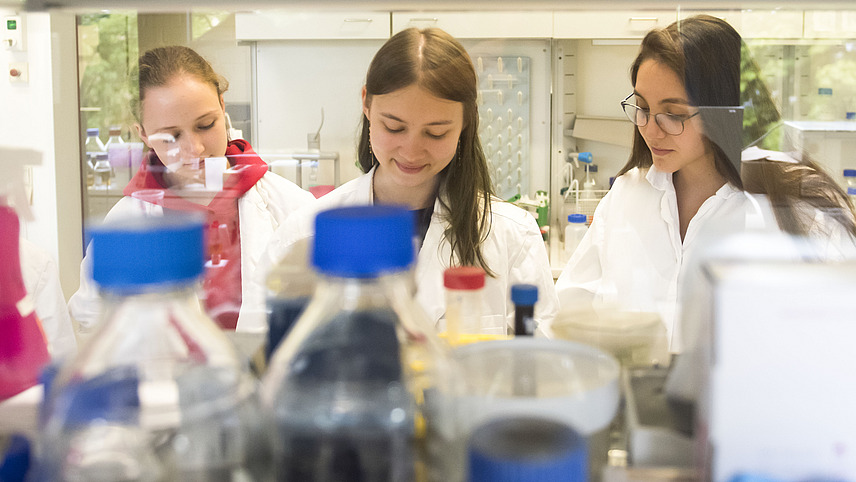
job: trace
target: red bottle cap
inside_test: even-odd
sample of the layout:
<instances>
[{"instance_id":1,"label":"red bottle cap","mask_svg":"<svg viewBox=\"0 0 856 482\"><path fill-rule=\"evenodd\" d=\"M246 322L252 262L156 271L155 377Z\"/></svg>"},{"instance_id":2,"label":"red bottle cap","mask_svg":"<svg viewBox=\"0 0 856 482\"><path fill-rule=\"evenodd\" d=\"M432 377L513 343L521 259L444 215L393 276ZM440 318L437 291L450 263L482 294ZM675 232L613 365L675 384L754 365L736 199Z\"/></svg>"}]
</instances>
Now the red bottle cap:
<instances>
[{"instance_id":1,"label":"red bottle cap","mask_svg":"<svg viewBox=\"0 0 856 482\"><path fill-rule=\"evenodd\" d=\"M455 267L446 269L444 273L444 285L447 289L466 290L474 290L483 288L485 283L485 273L483 269L476 267Z\"/></svg>"}]
</instances>

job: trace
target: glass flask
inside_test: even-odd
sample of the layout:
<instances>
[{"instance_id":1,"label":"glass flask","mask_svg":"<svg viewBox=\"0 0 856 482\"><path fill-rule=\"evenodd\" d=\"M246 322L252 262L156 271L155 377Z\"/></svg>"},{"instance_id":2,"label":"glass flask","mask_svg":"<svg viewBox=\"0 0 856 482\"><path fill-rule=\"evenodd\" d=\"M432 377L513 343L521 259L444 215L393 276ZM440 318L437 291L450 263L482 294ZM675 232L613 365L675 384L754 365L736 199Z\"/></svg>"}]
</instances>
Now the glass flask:
<instances>
[{"instance_id":1,"label":"glass flask","mask_svg":"<svg viewBox=\"0 0 856 482\"><path fill-rule=\"evenodd\" d=\"M410 270L414 257L414 220L411 212L398 207L364 206L330 210L318 213L311 262L318 275L316 290L304 312L274 354L262 385L262 402L272 428L273 470L276 480L325 481L358 481L462 480L466 449L455 419L455 395L461 392L460 372L453 369L445 346L412 295ZM370 240L357 246L354 240Z\"/></svg>"},{"instance_id":2,"label":"glass flask","mask_svg":"<svg viewBox=\"0 0 856 482\"><path fill-rule=\"evenodd\" d=\"M43 436L37 480L136 481L206 480L237 481L260 479L265 473L265 446L258 414L256 383L232 344L200 307L196 294L203 269L203 226L201 220L182 216L136 218L100 226L92 231L92 277L99 286L104 303L100 328L72 361L62 367L50 385L44 409ZM142 247L153 252L144 257L132 247Z\"/></svg>"}]
</instances>

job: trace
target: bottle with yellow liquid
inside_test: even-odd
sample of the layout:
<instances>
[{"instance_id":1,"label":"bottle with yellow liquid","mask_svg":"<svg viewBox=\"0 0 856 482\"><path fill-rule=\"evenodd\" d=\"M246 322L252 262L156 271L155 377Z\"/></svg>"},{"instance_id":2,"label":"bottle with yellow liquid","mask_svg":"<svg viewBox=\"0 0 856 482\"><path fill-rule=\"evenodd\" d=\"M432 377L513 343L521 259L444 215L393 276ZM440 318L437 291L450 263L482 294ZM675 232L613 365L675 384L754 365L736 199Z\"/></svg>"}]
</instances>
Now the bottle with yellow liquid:
<instances>
[{"instance_id":1,"label":"bottle with yellow liquid","mask_svg":"<svg viewBox=\"0 0 856 482\"><path fill-rule=\"evenodd\" d=\"M466 266L449 268L444 273L444 279L446 310L446 331L442 334L453 347L480 341L507 339L506 335L499 333L485 325L485 319L482 312L482 304L483 290L485 283L485 273L482 268Z\"/></svg>"}]
</instances>

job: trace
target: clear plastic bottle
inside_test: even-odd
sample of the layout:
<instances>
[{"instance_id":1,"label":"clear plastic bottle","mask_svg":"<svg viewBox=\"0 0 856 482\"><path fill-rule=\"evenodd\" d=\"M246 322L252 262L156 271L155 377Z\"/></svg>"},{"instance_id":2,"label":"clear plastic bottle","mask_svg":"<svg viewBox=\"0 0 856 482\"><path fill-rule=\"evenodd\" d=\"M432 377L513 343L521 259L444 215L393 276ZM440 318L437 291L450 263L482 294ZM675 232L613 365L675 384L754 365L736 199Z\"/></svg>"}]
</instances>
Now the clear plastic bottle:
<instances>
[{"instance_id":1,"label":"clear plastic bottle","mask_svg":"<svg viewBox=\"0 0 856 482\"><path fill-rule=\"evenodd\" d=\"M455 399L461 388L459 371L454 369L445 347L412 296L410 269L414 256L412 213L402 208L386 206L365 206L334 209L317 214L312 263L318 275L318 286L307 308L274 354L263 381L262 400L271 427L275 480L352 481L462 480L465 455L463 436L454 416ZM370 240L356 249L355 240Z\"/></svg>"},{"instance_id":2,"label":"clear plastic bottle","mask_svg":"<svg viewBox=\"0 0 856 482\"><path fill-rule=\"evenodd\" d=\"M170 216L157 218L139 218L104 225L92 231L92 273L105 302L100 327L74 359L60 369L47 391L50 395L46 401L39 480L138 481L195 480L248 480L264 476L265 443L258 414L256 383L232 344L201 308L196 295L203 270L203 226L201 221ZM129 248L134 246L160 250L143 257Z\"/></svg>"},{"instance_id":3,"label":"clear plastic bottle","mask_svg":"<svg viewBox=\"0 0 856 482\"><path fill-rule=\"evenodd\" d=\"M5 195L0 192L0 241L3 247L0 251L0 329L2 333L0 337L0 402L38 384L40 370L50 360L45 339L40 323L34 310L34 303L26 291L23 279L19 248L19 234L20 224L17 214L13 208L7 204Z\"/></svg>"},{"instance_id":4,"label":"clear plastic bottle","mask_svg":"<svg viewBox=\"0 0 856 482\"><path fill-rule=\"evenodd\" d=\"M96 128L87 128L87 137L85 141L84 150L87 156L87 159L90 163L90 165L94 166L94 155L101 152L106 152L106 148L99 136L100 129Z\"/></svg>"},{"instance_id":5,"label":"clear plastic bottle","mask_svg":"<svg viewBox=\"0 0 856 482\"><path fill-rule=\"evenodd\" d=\"M115 182L120 187L124 187L131 178L130 165L130 144L126 143L121 134L122 132L120 126L111 126L109 130L109 137L105 145L105 150L108 154L108 158L112 171L112 176Z\"/></svg>"},{"instance_id":6,"label":"clear plastic bottle","mask_svg":"<svg viewBox=\"0 0 856 482\"><path fill-rule=\"evenodd\" d=\"M109 147L114 144L124 144L125 142L121 135L121 128L118 126L111 126L108 131L109 136L107 141L104 145L105 147L105 151L109 151Z\"/></svg>"},{"instance_id":7,"label":"clear plastic bottle","mask_svg":"<svg viewBox=\"0 0 856 482\"><path fill-rule=\"evenodd\" d=\"M580 242L586 234L588 228L586 224L587 220L587 216L584 214L570 214L568 217L568 223L565 228L564 233L564 261L566 262L570 259Z\"/></svg>"},{"instance_id":8,"label":"clear plastic bottle","mask_svg":"<svg viewBox=\"0 0 856 482\"><path fill-rule=\"evenodd\" d=\"M112 167L108 159L108 153L100 152L95 155L93 161L94 183L94 187L109 188L113 171Z\"/></svg>"},{"instance_id":9,"label":"clear plastic bottle","mask_svg":"<svg viewBox=\"0 0 856 482\"><path fill-rule=\"evenodd\" d=\"M485 282L485 272L482 268L465 266L466 267L453 267L445 270L444 277L446 312L445 316L446 328L446 340L453 346L479 341L483 332L482 321L482 295Z\"/></svg>"},{"instance_id":10,"label":"clear plastic bottle","mask_svg":"<svg viewBox=\"0 0 856 482\"><path fill-rule=\"evenodd\" d=\"M107 151L99 136L99 128L87 128L87 137L84 145L85 159L87 170L87 186L93 186L95 181L95 172L94 170L97 154Z\"/></svg>"}]
</instances>

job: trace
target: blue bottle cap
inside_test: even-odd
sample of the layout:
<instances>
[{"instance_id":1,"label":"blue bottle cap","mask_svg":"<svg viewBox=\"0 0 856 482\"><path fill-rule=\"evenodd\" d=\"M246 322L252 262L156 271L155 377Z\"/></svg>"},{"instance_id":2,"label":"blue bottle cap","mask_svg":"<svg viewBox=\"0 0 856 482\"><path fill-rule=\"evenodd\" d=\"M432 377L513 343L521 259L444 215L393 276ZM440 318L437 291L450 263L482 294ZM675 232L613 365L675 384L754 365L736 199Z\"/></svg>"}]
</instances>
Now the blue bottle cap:
<instances>
[{"instance_id":1,"label":"blue bottle cap","mask_svg":"<svg viewBox=\"0 0 856 482\"><path fill-rule=\"evenodd\" d=\"M388 206L356 206L333 209L319 213L316 218L316 223L312 263L320 272L334 276L362 278L373 277L386 272L401 271L409 268L414 258L414 246L415 220L412 212L404 207Z\"/></svg>"},{"instance_id":2,"label":"blue bottle cap","mask_svg":"<svg viewBox=\"0 0 856 482\"><path fill-rule=\"evenodd\" d=\"M856 177L856 169L844 169L843 172L843 176L846 177Z\"/></svg>"},{"instance_id":3,"label":"blue bottle cap","mask_svg":"<svg viewBox=\"0 0 856 482\"><path fill-rule=\"evenodd\" d=\"M29 440L21 434L13 434L10 438L5 452L0 459L0 481L22 481L27 480L27 474L30 468L31 462L31 446Z\"/></svg>"},{"instance_id":4,"label":"blue bottle cap","mask_svg":"<svg viewBox=\"0 0 856 482\"><path fill-rule=\"evenodd\" d=\"M568 215L568 221L572 223L585 223L587 220L587 216L584 214L572 214Z\"/></svg>"},{"instance_id":5,"label":"blue bottle cap","mask_svg":"<svg viewBox=\"0 0 856 482\"><path fill-rule=\"evenodd\" d=\"M557 480L566 481L586 481L588 477L587 449L585 439L571 427L556 421L539 418L519 417L497 419L476 428L470 440L469 449L470 480L500 482L549 481Z\"/></svg>"},{"instance_id":6,"label":"blue bottle cap","mask_svg":"<svg viewBox=\"0 0 856 482\"><path fill-rule=\"evenodd\" d=\"M537 286L530 284L516 284L511 287L511 299L514 305L529 306L534 306L538 299L538 290Z\"/></svg>"},{"instance_id":7,"label":"blue bottle cap","mask_svg":"<svg viewBox=\"0 0 856 482\"><path fill-rule=\"evenodd\" d=\"M141 217L106 223L90 230L92 254L92 277L101 287L116 290L133 289L161 283L184 283L193 281L202 274L204 267L203 223L200 217L181 214L161 217Z\"/></svg>"},{"instance_id":8,"label":"blue bottle cap","mask_svg":"<svg viewBox=\"0 0 856 482\"><path fill-rule=\"evenodd\" d=\"M592 163L593 159L591 152L580 152L577 157L580 162L582 162L590 164Z\"/></svg>"},{"instance_id":9,"label":"blue bottle cap","mask_svg":"<svg viewBox=\"0 0 856 482\"><path fill-rule=\"evenodd\" d=\"M87 131L87 136L98 136L100 131L99 132L99 128L87 128L86 133Z\"/></svg>"}]
</instances>

